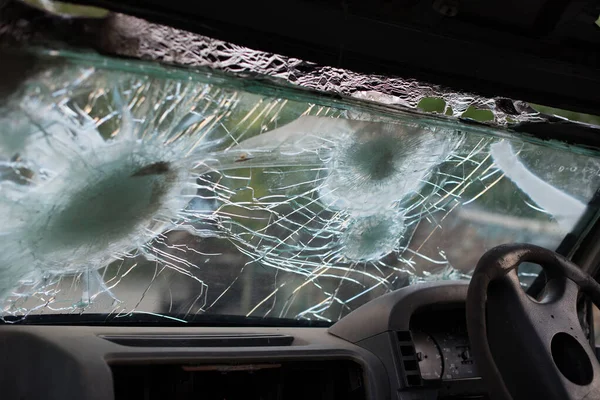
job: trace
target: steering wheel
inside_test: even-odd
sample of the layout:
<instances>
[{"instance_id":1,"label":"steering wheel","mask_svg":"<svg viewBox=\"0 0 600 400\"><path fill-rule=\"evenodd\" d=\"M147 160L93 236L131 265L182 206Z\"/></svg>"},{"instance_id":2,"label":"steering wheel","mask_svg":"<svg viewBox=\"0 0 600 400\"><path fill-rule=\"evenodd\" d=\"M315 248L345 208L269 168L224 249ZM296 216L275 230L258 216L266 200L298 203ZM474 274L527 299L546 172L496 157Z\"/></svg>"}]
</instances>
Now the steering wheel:
<instances>
[{"instance_id":1,"label":"steering wheel","mask_svg":"<svg viewBox=\"0 0 600 400\"><path fill-rule=\"evenodd\" d=\"M600 365L581 327L577 312L577 299L580 292L586 294L596 306L600 306L600 286L591 276L563 257L552 251L530 244L510 244L496 247L485 253L478 262L469 286L466 305L467 326L472 355L492 400L551 399L600 399ZM548 278L543 294L539 299L533 299L524 292L517 277L517 267L524 262L537 263L546 271Z\"/></svg>"}]
</instances>

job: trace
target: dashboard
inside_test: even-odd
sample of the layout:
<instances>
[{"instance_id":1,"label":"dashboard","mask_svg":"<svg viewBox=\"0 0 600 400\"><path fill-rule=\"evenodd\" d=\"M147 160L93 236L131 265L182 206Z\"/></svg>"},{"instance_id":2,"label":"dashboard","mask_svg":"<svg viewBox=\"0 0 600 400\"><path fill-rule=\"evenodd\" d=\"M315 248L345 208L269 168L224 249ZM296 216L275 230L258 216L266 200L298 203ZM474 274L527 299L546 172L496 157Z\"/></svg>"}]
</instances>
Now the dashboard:
<instances>
[{"instance_id":1,"label":"dashboard","mask_svg":"<svg viewBox=\"0 0 600 400\"><path fill-rule=\"evenodd\" d=\"M11 324L0 325L0 385L3 399L76 399L80 400L171 399L205 398L210 399L289 399L315 397L320 399L393 400L436 399L487 399L486 392L471 356L465 321L464 305L468 285L463 282L436 282L407 287L377 298L349 314L329 328L239 328L100 326L46 326Z\"/></svg>"},{"instance_id":2,"label":"dashboard","mask_svg":"<svg viewBox=\"0 0 600 400\"><path fill-rule=\"evenodd\" d=\"M477 367L472 357L466 326L465 304L468 286L467 282L436 282L404 288L371 301L343 318L330 328L329 332L371 351L383 362L387 371L393 399L487 399L487 393L482 381L477 372Z\"/></svg>"}]
</instances>

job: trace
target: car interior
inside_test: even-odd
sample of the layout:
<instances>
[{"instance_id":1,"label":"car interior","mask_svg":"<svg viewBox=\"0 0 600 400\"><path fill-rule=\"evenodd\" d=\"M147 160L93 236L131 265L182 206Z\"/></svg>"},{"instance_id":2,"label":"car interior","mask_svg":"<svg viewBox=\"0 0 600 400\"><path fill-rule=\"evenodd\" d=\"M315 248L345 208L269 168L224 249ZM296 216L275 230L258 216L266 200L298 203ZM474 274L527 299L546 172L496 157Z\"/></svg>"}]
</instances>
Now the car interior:
<instances>
[{"instance_id":1,"label":"car interior","mask_svg":"<svg viewBox=\"0 0 600 400\"><path fill-rule=\"evenodd\" d=\"M68 3L12 0L0 2L0 194L2 221L0 256L0 399L157 400L162 399L257 400L576 399L600 399L600 349L594 329L600 322L600 125L600 7L595 1L361 0L226 2L75 0ZM352 173L367 169L373 184Z\"/></svg>"}]
</instances>

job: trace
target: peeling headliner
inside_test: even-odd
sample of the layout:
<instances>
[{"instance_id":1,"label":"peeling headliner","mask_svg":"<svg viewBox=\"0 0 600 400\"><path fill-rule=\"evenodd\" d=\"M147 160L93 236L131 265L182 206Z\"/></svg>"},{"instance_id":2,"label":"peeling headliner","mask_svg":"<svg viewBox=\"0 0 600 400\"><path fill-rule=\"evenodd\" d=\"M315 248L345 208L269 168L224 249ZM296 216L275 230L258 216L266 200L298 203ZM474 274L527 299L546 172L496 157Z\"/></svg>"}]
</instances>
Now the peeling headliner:
<instances>
[{"instance_id":1,"label":"peeling headliner","mask_svg":"<svg viewBox=\"0 0 600 400\"><path fill-rule=\"evenodd\" d=\"M241 1L224 3L215 2L196 7L185 1L146 1L142 7L134 1L85 0L76 2L101 6L254 48L369 74L397 75L445 85L456 91L466 90L488 96L502 96L592 113L600 109L597 94L600 90L600 39L595 22L600 11L594 2L563 2L558 5L539 1L527 2L527 7L519 4L519 12L509 12L505 1L492 1L482 5L477 2L454 4L457 15L443 16L427 1L396 3L344 2L340 1L316 2L297 0L289 2L283 8L276 0L254 4Z\"/></svg>"}]
</instances>

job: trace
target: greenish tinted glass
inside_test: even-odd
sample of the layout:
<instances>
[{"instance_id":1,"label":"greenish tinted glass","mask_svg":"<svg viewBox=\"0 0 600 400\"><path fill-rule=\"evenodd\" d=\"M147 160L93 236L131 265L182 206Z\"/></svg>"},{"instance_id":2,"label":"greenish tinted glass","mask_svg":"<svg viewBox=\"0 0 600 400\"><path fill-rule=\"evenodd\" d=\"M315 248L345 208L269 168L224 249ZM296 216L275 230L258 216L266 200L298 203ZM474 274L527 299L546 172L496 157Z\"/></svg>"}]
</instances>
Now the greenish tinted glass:
<instances>
[{"instance_id":1,"label":"greenish tinted glass","mask_svg":"<svg viewBox=\"0 0 600 400\"><path fill-rule=\"evenodd\" d=\"M0 291L6 314L73 312L127 313L135 311L166 315L227 314L334 321L369 300L403 286L430 280L467 279L483 251L505 242L528 242L555 249L568 233L585 224L587 204L600 184L600 163L594 151L509 134L498 128L462 124L455 119L395 109L351 99L335 98L277 83L203 70L193 71L85 54L37 52L50 60L48 68L25 82L3 105L0 138L0 206L2 210L4 239L0 245Z\"/></svg>"}]
</instances>

